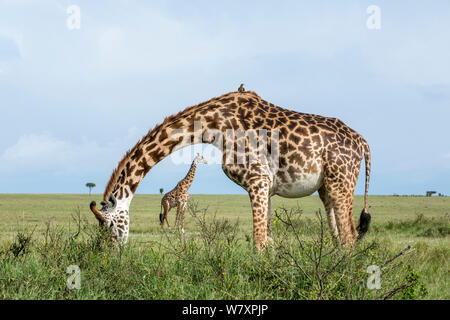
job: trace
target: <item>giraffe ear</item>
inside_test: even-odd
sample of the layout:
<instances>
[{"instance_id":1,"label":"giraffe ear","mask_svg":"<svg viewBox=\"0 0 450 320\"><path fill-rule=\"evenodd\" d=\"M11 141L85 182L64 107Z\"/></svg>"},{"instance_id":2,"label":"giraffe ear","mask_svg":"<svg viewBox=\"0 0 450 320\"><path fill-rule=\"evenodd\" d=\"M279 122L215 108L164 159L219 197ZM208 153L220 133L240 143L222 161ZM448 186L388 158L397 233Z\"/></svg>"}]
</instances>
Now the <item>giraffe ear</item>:
<instances>
[{"instance_id":1,"label":"giraffe ear","mask_svg":"<svg viewBox=\"0 0 450 320\"><path fill-rule=\"evenodd\" d=\"M108 198L108 202L112 203L111 204L111 208L114 209L115 209L116 205L117 205L117 201L114 195L112 194L114 193L111 193Z\"/></svg>"}]
</instances>

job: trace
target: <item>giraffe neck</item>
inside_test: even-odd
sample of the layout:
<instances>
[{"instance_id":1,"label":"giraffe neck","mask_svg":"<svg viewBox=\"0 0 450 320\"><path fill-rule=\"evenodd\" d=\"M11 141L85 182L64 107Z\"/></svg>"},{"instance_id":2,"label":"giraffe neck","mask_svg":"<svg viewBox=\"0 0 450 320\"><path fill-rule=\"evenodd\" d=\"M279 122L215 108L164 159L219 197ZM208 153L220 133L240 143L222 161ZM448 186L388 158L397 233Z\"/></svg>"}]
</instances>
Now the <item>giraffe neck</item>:
<instances>
[{"instance_id":1,"label":"giraffe neck","mask_svg":"<svg viewBox=\"0 0 450 320\"><path fill-rule=\"evenodd\" d=\"M190 168L184 179L179 182L188 187L189 188L192 184L195 176L197 165L196 161L194 160L192 163Z\"/></svg>"},{"instance_id":2,"label":"giraffe neck","mask_svg":"<svg viewBox=\"0 0 450 320\"><path fill-rule=\"evenodd\" d=\"M229 129L242 129L241 123L237 121L226 120L233 116L231 114L238 107L239 103L249 102L246 99L239 102L236 93L232 92L222 96L188 108L173 116L166 118L162 124L158 125L139 141L124 157L114 171L107 185L103 196L106 201L112 192L117 200L119 205L128 210L131 201L139 185L149 171L158 163L170 154L183 147L198 143L214 143L214 141L201 140L206 129L222 130L225 125ZM195 166L191 167L192 173L195 173ZM249 91L247 93L257 96L256 94ZM233 107L225 105L232 103ZM224 125L224 119L228 122ZM200 128L197 127L200 122Z\"/></svg>"}]
</instances>

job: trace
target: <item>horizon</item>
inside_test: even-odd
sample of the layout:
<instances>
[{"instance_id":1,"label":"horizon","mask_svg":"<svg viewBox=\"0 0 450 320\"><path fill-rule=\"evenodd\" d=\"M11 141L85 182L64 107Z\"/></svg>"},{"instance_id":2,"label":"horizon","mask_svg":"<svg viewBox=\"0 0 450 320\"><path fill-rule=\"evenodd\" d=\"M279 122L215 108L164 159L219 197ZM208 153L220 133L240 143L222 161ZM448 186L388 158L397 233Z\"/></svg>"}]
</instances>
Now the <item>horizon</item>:
<instances>
[{"instance_id":1,"label":"horizon","mask_svg":"<svg viewBox=\"0 0 450 320\"><path fill-rule=\"evenodd\" d=\"M91 195L88 193L9 193L0 193L0 195L85 195L89 197L96 196L103 196L103 193L91 193ZM372 196L391 196L395 197L410 196L425 197L429 198L424 194L369 194L369 198ZM241 195L248 196L247 192L237 193L193 193L189 192L189 195L225 195L223 196ZM135 195L162 195L159 193L142 193L136 192ZM428 197L447 197L450 196L445 194L438 195L437 193ZM277 196L281 198L292 199L302 199L300 198L288 198L274 194L273 196ZM304 197L314 196L318 196L317 192L313 192L315 193ZM354 193L355 196L364 196L364 194ZM162 196L163 195L167 192L163 192Z\"/></svg>"}]
</instances>

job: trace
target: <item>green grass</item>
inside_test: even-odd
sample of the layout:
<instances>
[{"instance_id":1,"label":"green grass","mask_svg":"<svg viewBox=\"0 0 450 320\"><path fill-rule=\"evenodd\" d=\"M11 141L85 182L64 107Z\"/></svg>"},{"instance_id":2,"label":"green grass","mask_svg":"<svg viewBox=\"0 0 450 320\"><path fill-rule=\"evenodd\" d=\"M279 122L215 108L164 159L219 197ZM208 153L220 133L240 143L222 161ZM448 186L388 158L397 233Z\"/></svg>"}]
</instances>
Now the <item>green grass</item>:
<instances>
[{"instance_id":1,"label":"green grass","mask_svg":"<svg viewBox=\"0 0 450 320\"><path fill-rule=\"evenodd\" d=\"M136 195L131 207L131 233L129 243L123 247L109 246L103 242L95 220L88 208L89 201L101 201L100 195L21 195L9 194L0 196L0 296L5 299L273 299L370 299L381 298L397 287L409 283L410 287L399 290L392 298L399 299L413 298L450 299L449 277L449 235L450 197L409 197L369 196L372 225L365 239L355 248L355 252L371 247L355 258L343 249L322 259L316 274L316 263L309 258L308 252L317 252L317 237L321 232L315 212L323 206L317 196L296 199L272 198L272 209L301 207L303 213L295 229L289 230L278 221L274 244L262 255L254 252L251 241L252 220L250 203L247 195L192 195L191 200L201 208L207 208L204 224L187 213L184 239L176 232L162 233L159 226L160 195ZM366 290L365 281L369 275L364 270L371 264L381 265L410 244L414 251L397 259L382 270L382 290ZM82 271L82 285L80 290L68 290L65 282L68 276L65 269L70 265L78 265ZM355 212L359 213L363 205L363 197L355 196ZM76 214L79 207L82 229L78 237L72 238L78 231ZM332 257L344 256L342 265L334 266ZM329 238L322 239L325 249L334 250ZM336 269L323 281L316 280L332 268ZM301 249L294 232L297 232L305 248ZM169 213L169 219L173 224L175 211ZM326 238L330 232L326 226Z\"/></svg>"}]
</instances>

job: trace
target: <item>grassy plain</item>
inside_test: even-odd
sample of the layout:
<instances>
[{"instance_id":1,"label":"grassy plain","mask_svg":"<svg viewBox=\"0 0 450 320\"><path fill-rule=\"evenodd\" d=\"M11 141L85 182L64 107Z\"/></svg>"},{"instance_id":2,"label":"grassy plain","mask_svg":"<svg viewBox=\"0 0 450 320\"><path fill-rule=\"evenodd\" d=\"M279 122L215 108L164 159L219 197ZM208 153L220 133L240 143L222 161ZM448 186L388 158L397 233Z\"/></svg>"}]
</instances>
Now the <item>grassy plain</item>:
<instances>
[{"instance_id":1,"label":"grassy plain","mask_svg":"<svg viewBox=\"0 0 450 320\"><path fill-rule=\"evenodd\" d=\"M76 213L78 207L83 226L97 224L88 207L91 200L101 202L101 195L49 194L38 195L20 194L0 194L0 298L13 299L231 299L312 299L317 298L340 299L382 298L382 295L364 291L361 280L353 288L340 289L342 279L329 277L331 282L317 283L305 273L305 278L298 278L299 269L287 269L276 275L267 276L271 265L279 262L281 257L254 254L251 246L252 226L250 202L247 195L191 195L191 201L201 208L207 208L206 219L209 223L226 222L221 230L233 234L232 241L217 238L217 244L221 241L227 245L215 247L215 252L208 251L205 231L195 218L186 213L185 236L189 241L179 241L176 232L161 233L158 217L161 195L136 195L130 208L131 230L129 245L119 250L108 248L100 249L92 227L75 240L70 237L78 231ZM449 299L450 219L450 197L413 197L369 196L372 224L363 244L377 242L377 249L359 262L361 271L363 264L394 256L409 244L414 249L401 264L412 266L414 272L402 271L385 281L393 286L405 277L419 277L428 294L407 293L400 290L393 298L405 298ZM299 199L272 198L272 209L301 207L303 222L314 224L315 213L323 208L317 195ZM65 285L67 264L76 264L82 267L85 286L80 290L68 290ZM21 241L20 236L32 234L30 241L21 252L16 250ZM356 222L363 205L363 197L355 196ZM293 251L307 269L308 253ZM109 281L116 276L118 271L123 281L112 285ZM169 215L170 222L174 223L175 213L174 209ZM334 266L331 260L324 265L325 270ZM305 237L314 238L316 233L305 232ZM254 264L261 267L251 272Z\"/></svg>"}]
</instances>

